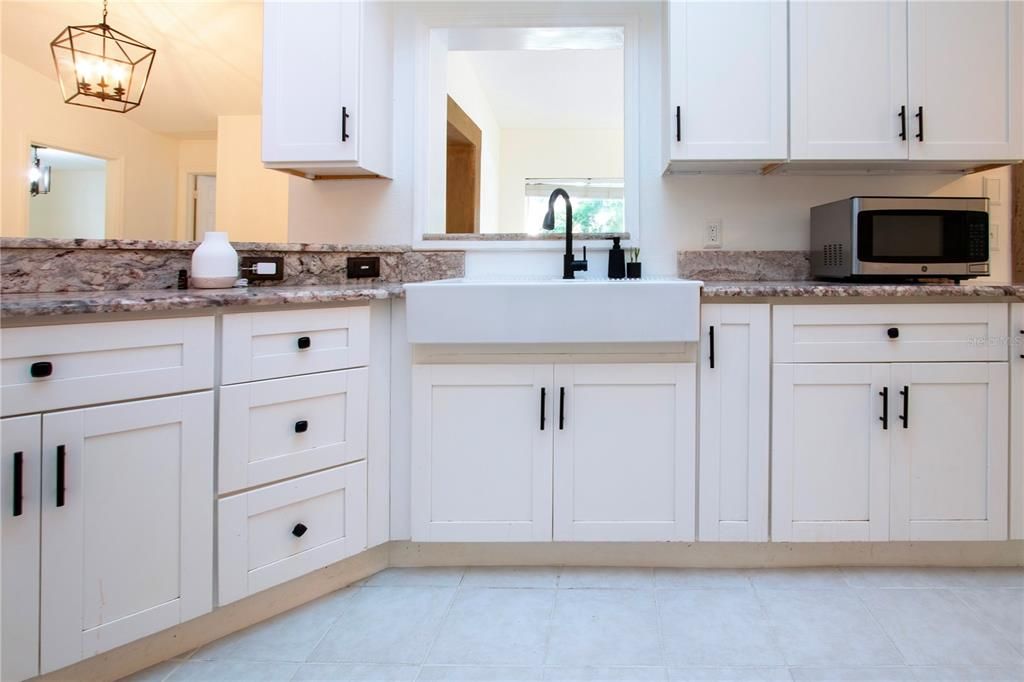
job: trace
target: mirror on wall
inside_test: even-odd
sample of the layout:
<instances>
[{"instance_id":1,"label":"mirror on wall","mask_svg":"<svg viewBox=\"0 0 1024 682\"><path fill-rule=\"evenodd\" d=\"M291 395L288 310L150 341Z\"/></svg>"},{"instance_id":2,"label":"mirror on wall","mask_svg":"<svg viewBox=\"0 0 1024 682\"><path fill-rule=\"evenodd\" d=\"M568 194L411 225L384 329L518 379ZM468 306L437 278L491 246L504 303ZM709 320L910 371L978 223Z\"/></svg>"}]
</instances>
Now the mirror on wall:
<instances>
[{"instance_id":1,"label":"mirror on wall","mask_svg":"<svg viewBox=\"0 0 1024 682\"><path fill-rule=\"evenodd\" d=\"M34 237L103 239L106 231L107 160L101 158L53 148L31 146L32 164L28 172L29 188L29 223L27 236Z\"/></svg>"},{"instance_id":2,"label":"mirror on wall","mask_svg":"<svg viewBox=\"0 0 1024 682\"><path fill-rule=\"evenodd\" d=\"M550 192L560 187L568 192L573 203L574 232L625 232L624 141L624 64L623 29L614 27L584 28L467 28L447 30L446 88L447 92L445 223L431 226L435 233L539 235ZM564 215L560 215L555 230L564 232Z\"/></svg>"}]
</instances>

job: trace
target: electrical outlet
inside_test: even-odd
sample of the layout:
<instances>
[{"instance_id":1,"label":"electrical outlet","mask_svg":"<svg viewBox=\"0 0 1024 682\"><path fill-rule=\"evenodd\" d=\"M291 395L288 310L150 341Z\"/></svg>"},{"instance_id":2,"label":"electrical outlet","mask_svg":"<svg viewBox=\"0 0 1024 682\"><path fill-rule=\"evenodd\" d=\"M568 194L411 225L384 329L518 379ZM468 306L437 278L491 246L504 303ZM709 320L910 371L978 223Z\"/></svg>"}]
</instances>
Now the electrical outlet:
<instances>
[{"instance_id":1,"label":"electrical outlet","mask_svg":"<svg viewBox=\"0 0 1024 682\"><path fill-rule=\"evenodd\" d=\"M284 279L283 264L283 257L255 257L245 256L241 258L240 267L241 277L251 281L275 281Z\"/></svg>"},{"instance_id":2,"label":"electrical outlet","mask_svg":"<svg viewBox=\"0 0 1024 682\"><path fill-rule=\"evenodd\" d=\"M1001 182L999 178L983 177L983 195L989 198L990 204L996 206L1001 204Z\"/></svg>"},{"instance_id":3,"label":"electrical outlet","mask_svg":"<svg viewBox=\"0 0 1024 682\"><path fill-rule=\"evenodd\" d=\"M991 252L999 251L999 244L1000 224L990 223L989 228L989 248Z\"/></svg>"},{"instance_id":4,"label":"electrical outlet","mask_svg":"<svg viewBox=\"0 0 1024 682\"><path fill-rule=\"evenodd\" d=\"M721 249L723 241L722 234L722 221L719 217L715 219L707 219L705 230L704 248L709 249Z\"/></svg>"}]
</instances>

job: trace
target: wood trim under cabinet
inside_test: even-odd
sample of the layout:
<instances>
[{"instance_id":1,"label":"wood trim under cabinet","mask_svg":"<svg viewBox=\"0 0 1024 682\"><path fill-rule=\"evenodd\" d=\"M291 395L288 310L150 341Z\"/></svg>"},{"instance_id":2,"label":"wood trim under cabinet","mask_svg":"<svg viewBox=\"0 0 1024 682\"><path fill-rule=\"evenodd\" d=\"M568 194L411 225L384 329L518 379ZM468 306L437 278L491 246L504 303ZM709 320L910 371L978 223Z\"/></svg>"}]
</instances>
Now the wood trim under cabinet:
<instances>
[{"instance_id":1,"label":"wood trim under cabinet","mask_svg":"<svg viewBox=\"0 0 1024 682\"><path fill-rule=\"evenodd\" d=\"M1012 251L1012 282L1017 283L1024 283L1024 163L1018 163L1011 167L1011 237L1010 244Z\"/></svg>"}]
</instances>

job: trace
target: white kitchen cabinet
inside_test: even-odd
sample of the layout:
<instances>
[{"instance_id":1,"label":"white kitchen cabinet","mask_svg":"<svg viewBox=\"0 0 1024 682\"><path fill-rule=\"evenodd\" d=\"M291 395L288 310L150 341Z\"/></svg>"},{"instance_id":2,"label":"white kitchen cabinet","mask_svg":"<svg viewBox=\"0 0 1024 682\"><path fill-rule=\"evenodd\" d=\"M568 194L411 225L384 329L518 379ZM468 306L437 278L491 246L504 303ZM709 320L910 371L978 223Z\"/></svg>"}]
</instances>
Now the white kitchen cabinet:
<instances>
[{"instance_id":1,"label":"white kitchen cabinet","mask_svg":"<svg viewBox=\"0 0 1024 682\"><path fill-rule=\"evenodd\" d=\"M559 410L554 425L554 496L553 539L557 541L693 541L695 529L695 368L693 364L555 365L553 386Z\"/></svg>"},{"instance_id":2,"label":"white kitchen cabinet","mask_svg":"<svg viewBox=\"0 0 1024 682\"><path fill-rule=\"evenodd\" d=\"M787 7L784 1L715 2L704 0L671 0L668 4L667 68L669 162L720 160L784 160L787 156Z\"/></svg>"},{"instance_id":3,"label":"white kitchen cabinet","mask_svg":"<svg viewBox=\"0 0 1024 682\"><path fill-rule=\"evenodd\" d=\"M907 0L884 0L869 2L792 0L789 12L790 40L790 155L793 160L816 159L908 159L909 137L901 124L905 120L909 132L912 120L907 109Z\"/></svg>"},{"instance_id":4,"label":"white kitchen cabinet","mask_svg":"<svg viewBox=\"0 0 1024 682\"><path fill-rule=\"evenodd\" d=\"M767 541L769 504L770 356L770 306L765 304L702 305L702 325L700 379L699 511L699 539L703 541Z\"/></svg>"},{"instance_id":5,"label":"white kitchen cabinet","mask_svg":"<svg viewBox=\"0 0 1024 682\"><path fill-rule=\"evenodd\" d=\"M1018 159L1024 156L1024 4L1016 0L991 0L983 2L962 0L947 2L910 2L908 20L908 57L909 71L908 124L911 139L910 158L926 160L985 160Z\"/></svg>"},{"instance_id":6,"label":"white kitchen cabinet","mask_svg":"<svg viewBox=\"0 0 1024 682\"><path fill-rule=\"evenodd\" d=\"M369 176L392 176L392 84L394 79L392 59L393 32L390 3L367 0L352 0L344 2L265 2L264 7L262 135L262 158L267 167L290 171L310 177Z\"/></svg>"},{"instance_id":7,"label":"white kitchen cabinet","mask_svg":"<svg viewBox=\"0 0 1024 682\"><path fill-rule=\"evenodd\" d=\"M1011 323L1008 338L1010 353L1011 388L1010 413L1011 460L1010 465L1010 500L1011 504L1010 525L1010 536L1014 539L1024 539L1024 303L1011 304Z\"/></svg>"},{"instance_id":8,"label":"white kitchen cabinet","mask_svg":"<svg viewBox=\"0 0 1024 682\"><path fill-rule=\"evenodd\" d=\"M1008 372L1006 363L914 363L893 365L891 383L892 396L890 429L891 439L891 540L1005 540L1007 536L1007 459L1009 431L1006 405Z\"/></svg>"},{"instance_id":9,"label":"white kitchen cabinet","mask_svg":"<svg viewBox=\"0 0 1024 682\"><path fill-rule=\"evenodd\" d=\"M772 540L779 541L881 541L889 538L889 482L891 411L887 424L883 419L890 370L887 364L778 364L774 365L772 453ZM888 403L891 409L894 397L889 394Z\"/></svg>"},{"instance_id":10,"label":"white kitchen cabinet","mask_svg":"<svg viewBox=\"0 0 1024 682\"><path fill-rule=\"evenodd\" d=\"M46 673L206 613L212 608L213 534L213 399L208 392L47 414L42 417L42 457L40 601L40 668Z\"/></svg>"},{"instance_id":11,"label":"white kitchen cabinet","mask_svg":"<svg viewBox=\"0 0 1024 682\"><path fill-rule=\"evenodd\" d=\"M0 512L3 521L0 525L2 594L2 614L0 618L0 680L23 680L39 675L39 564L41 472L40 457L41 416L37 415L0 420Z\"/></svg>"},{"instance_id":12,"label":"white kitchen cabinet","mask_svg":"<svg viewBox=\"0 0 1024 682\"><path fill-rule=\"evenodd\" d=\"M421 365L413 368L412 479L412 539L419 541L527 541L550 540L552 532L552 429L552 407L558 400L551 392L552 365Z\"/></svg>"}]
</instances>

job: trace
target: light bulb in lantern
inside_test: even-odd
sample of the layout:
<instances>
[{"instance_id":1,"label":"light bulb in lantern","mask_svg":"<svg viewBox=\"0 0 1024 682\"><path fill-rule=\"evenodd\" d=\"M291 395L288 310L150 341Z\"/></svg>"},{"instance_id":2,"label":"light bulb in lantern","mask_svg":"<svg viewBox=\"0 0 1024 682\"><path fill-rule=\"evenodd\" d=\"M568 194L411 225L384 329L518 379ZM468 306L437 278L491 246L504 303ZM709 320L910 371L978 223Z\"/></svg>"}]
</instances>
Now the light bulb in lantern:
<instances>
[{"instance_id":1,"label":"light bulb in lantern","mask_svg":"<svg viewBox=\"0 0 1024 682\"><path fill-rule=\"evenodd\" d=\"M30 167L28 175L30 182L34 183L39 181L42 177L42 173L39 167L35 165Z\"/></svg>"}]
</instances>

